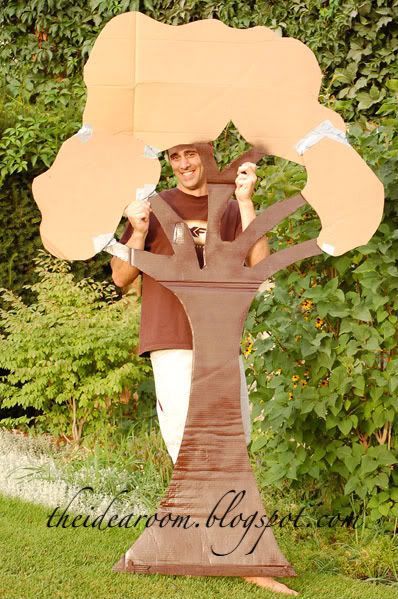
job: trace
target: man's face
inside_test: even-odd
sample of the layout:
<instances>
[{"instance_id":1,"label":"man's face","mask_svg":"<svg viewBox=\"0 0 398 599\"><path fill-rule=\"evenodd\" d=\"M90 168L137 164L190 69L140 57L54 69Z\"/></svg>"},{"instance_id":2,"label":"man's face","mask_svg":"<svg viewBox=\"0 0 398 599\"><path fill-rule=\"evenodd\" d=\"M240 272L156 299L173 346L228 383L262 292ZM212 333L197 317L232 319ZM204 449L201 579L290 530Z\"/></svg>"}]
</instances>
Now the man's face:
<instances>
[{"instance_id":1,"label":"man's face","mask_svg":"<svg viewBox=\"0 0 398 599\"><path fill-rule=\"evenodd\" d=\"M204 167L199 154L195 146L185 144L172 147L168 151L169 160L173 171L178 181L178 188L187 193L189 193L202 187L206 182Z\"/></svg>"}]
</instances>

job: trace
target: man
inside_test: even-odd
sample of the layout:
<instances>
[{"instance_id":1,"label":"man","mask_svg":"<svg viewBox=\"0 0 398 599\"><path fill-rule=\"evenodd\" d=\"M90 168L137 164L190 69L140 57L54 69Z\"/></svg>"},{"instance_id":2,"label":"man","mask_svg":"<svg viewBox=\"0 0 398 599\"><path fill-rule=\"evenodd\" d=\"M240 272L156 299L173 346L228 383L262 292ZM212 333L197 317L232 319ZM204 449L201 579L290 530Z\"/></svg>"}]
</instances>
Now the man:
<instances>
[{"instance_id":1,"label":"man","mask_svg":"<svg viewBox=\"0 0 398 599\"><path fill-rule=\"evenodd\" d=\"M183 307L173 293L144 273L143 280L140 344L139 355L150 354L154 375L157 400L156 406L161 432L172 460L176 461L183 435L189 400L192 369L192 336L190 326ZM159 193L188 225L193 236L200 266L204 265L204 248L207 224L207 185L205 171L198 151L194 145L179 145L167 150L168 158L177 181L177 188ZM226 241L232 241L256 217L252 197L256 181L255 164L247 162L239 166L236 181L235 200L230 198L221 222L221 238ZM120 241L131 248L148 250L156 253L173 254L171 246L157 220L151 212L150 201L133 201L128 208L128 224ZM113 282L118 286L125 287L137 278L141 271L116 257L111 260ZM247 445L250 441L250 420L249 401L243 363L240 357L241 383L241 406L243 424ZM246 259L246 265L252 266L270 254L267 239L261 238L251 249ZM298 594L269 577L243 577L249 581L276 591Z\"/></svg>"}]
</instances>

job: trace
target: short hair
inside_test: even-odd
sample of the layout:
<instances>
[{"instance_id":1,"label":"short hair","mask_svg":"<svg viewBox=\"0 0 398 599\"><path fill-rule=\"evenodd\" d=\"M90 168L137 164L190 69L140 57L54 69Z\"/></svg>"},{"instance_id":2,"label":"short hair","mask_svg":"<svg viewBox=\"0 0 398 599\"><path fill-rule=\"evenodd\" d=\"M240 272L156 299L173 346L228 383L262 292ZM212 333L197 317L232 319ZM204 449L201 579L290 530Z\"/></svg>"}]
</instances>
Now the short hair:
<instances>
[{"instance_id":1,"label":"short hair","mask_svg":"<svg viewBox=\"0 0 398 599\"><path fill-rule=\"evenodd\" d=\"M163 153L164 157L167 162L170 162L169 149L167 148ZM208 141L210 142L206 142L213 148L214 146L212 141ZM195 144L189 144L191 145L195 147Z\"/></svg>"}]
</instances>

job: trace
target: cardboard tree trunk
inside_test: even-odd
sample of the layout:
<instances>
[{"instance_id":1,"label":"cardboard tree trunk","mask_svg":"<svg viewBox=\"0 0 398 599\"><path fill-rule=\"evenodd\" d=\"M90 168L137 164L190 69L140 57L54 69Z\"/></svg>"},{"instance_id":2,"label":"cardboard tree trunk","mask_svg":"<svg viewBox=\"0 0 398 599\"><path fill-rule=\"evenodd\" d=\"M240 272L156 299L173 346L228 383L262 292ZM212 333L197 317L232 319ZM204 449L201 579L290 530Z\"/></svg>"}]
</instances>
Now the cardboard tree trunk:
<instances>
[{"instance_id":1,"label":"cardboard tree trunk","mask_svg":"<svg viewBox=\"0 0 398 599\"><path fill-rule=\"evenodd\" d=\"M276 253L251 268L244 265L246 255L256 240L285 216L306 202L299 195L271 207L233 242L225 242L220 239L220 222L227 203L235 188L233 183L238 165L255 154L249 152L218 176L205 145L197 144L209 179L208 223L205 247L205 266L200 270L190 230L159 195L151 199L151 206L164 229L175 253L172 257L134 251L132 263L172 291L184 306L193 333L193 370L188 412L182 442L169 487L156 512L156 519L114 567L118 571L205 575L259 575L294 576L295 572L279 549L268 521L248 456L241 415L239 355L240 341L247 312L260 284L277 270L299 259L322 253L314 240ZM173 234L175 227L184 227L177 244Z\"/></svg>"}]
</instances>

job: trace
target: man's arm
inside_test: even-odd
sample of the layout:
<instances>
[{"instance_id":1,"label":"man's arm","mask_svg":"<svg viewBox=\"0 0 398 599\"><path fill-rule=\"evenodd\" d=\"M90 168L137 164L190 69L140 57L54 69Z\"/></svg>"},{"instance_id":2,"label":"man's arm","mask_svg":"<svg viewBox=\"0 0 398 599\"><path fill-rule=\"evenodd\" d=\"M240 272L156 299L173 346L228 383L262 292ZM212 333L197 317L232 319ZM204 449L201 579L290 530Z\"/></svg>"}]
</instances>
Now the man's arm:
<instances>
[{"instance_id":1,"label":"man's arm","mask_svg":"<svg viewBox=\"0 0 398 599\"><path fill-rule=\"evenodd\" d=\"M266 237L259 239L249 251L246 260L246 264L249 266L253 266L266 257L270 255L270 249ZM251 200L247 202L239 202L239 206L242 225L242 231L246 229L248 226L256 217L254 206Z\"/></svg>"},{"instance_id":2,"label":"man's arm","mask_svg":"<svg viewBox=\"0 0 398 599\"><path fill-rule=\"evenodd\" d=\"M119 287L125 287L134 281L140 273L140 270L121 259L115 256L113 256L110 262L113 282ZM136 249L144 249L145 241L145 237L134 231L125 245L128 247Z\"/></svg>"},{"instance_id":3,"label":"man's arm","mask_svg":"<svg viewBox=\"0 0 398 599\"><path fill-rule=\"evenodd\" d=\"M235 181L236 185L235 195L238 202L242 225L242 231L246 229L249 225L256 217L254 206L252 200L252 196L257 178L255 174L256 165L253 163L244 163L239 167L237 177ZM270 248L265 236L256 242L249 252L246 260L247 266L253 266L266 257L270 255Z\"/></svg>"},{"instance_id":4,"label":"man's arm","mask_svg":"<svg viewBox=\"0 0 398 599\"><path fill-rule=\"evenodd\" d=\"M150 205L149 201L135 200L129 206L126 212L130 223L133 229L130 238L126 241L125 245L130 248L143 250L145 246L145 241L148 231L149 225ZM140 273L140 270L114 255L110 262L112 270L112 278L114 283L119 287L125 287L133 282Z\"/></svg>"}]
</instances>

